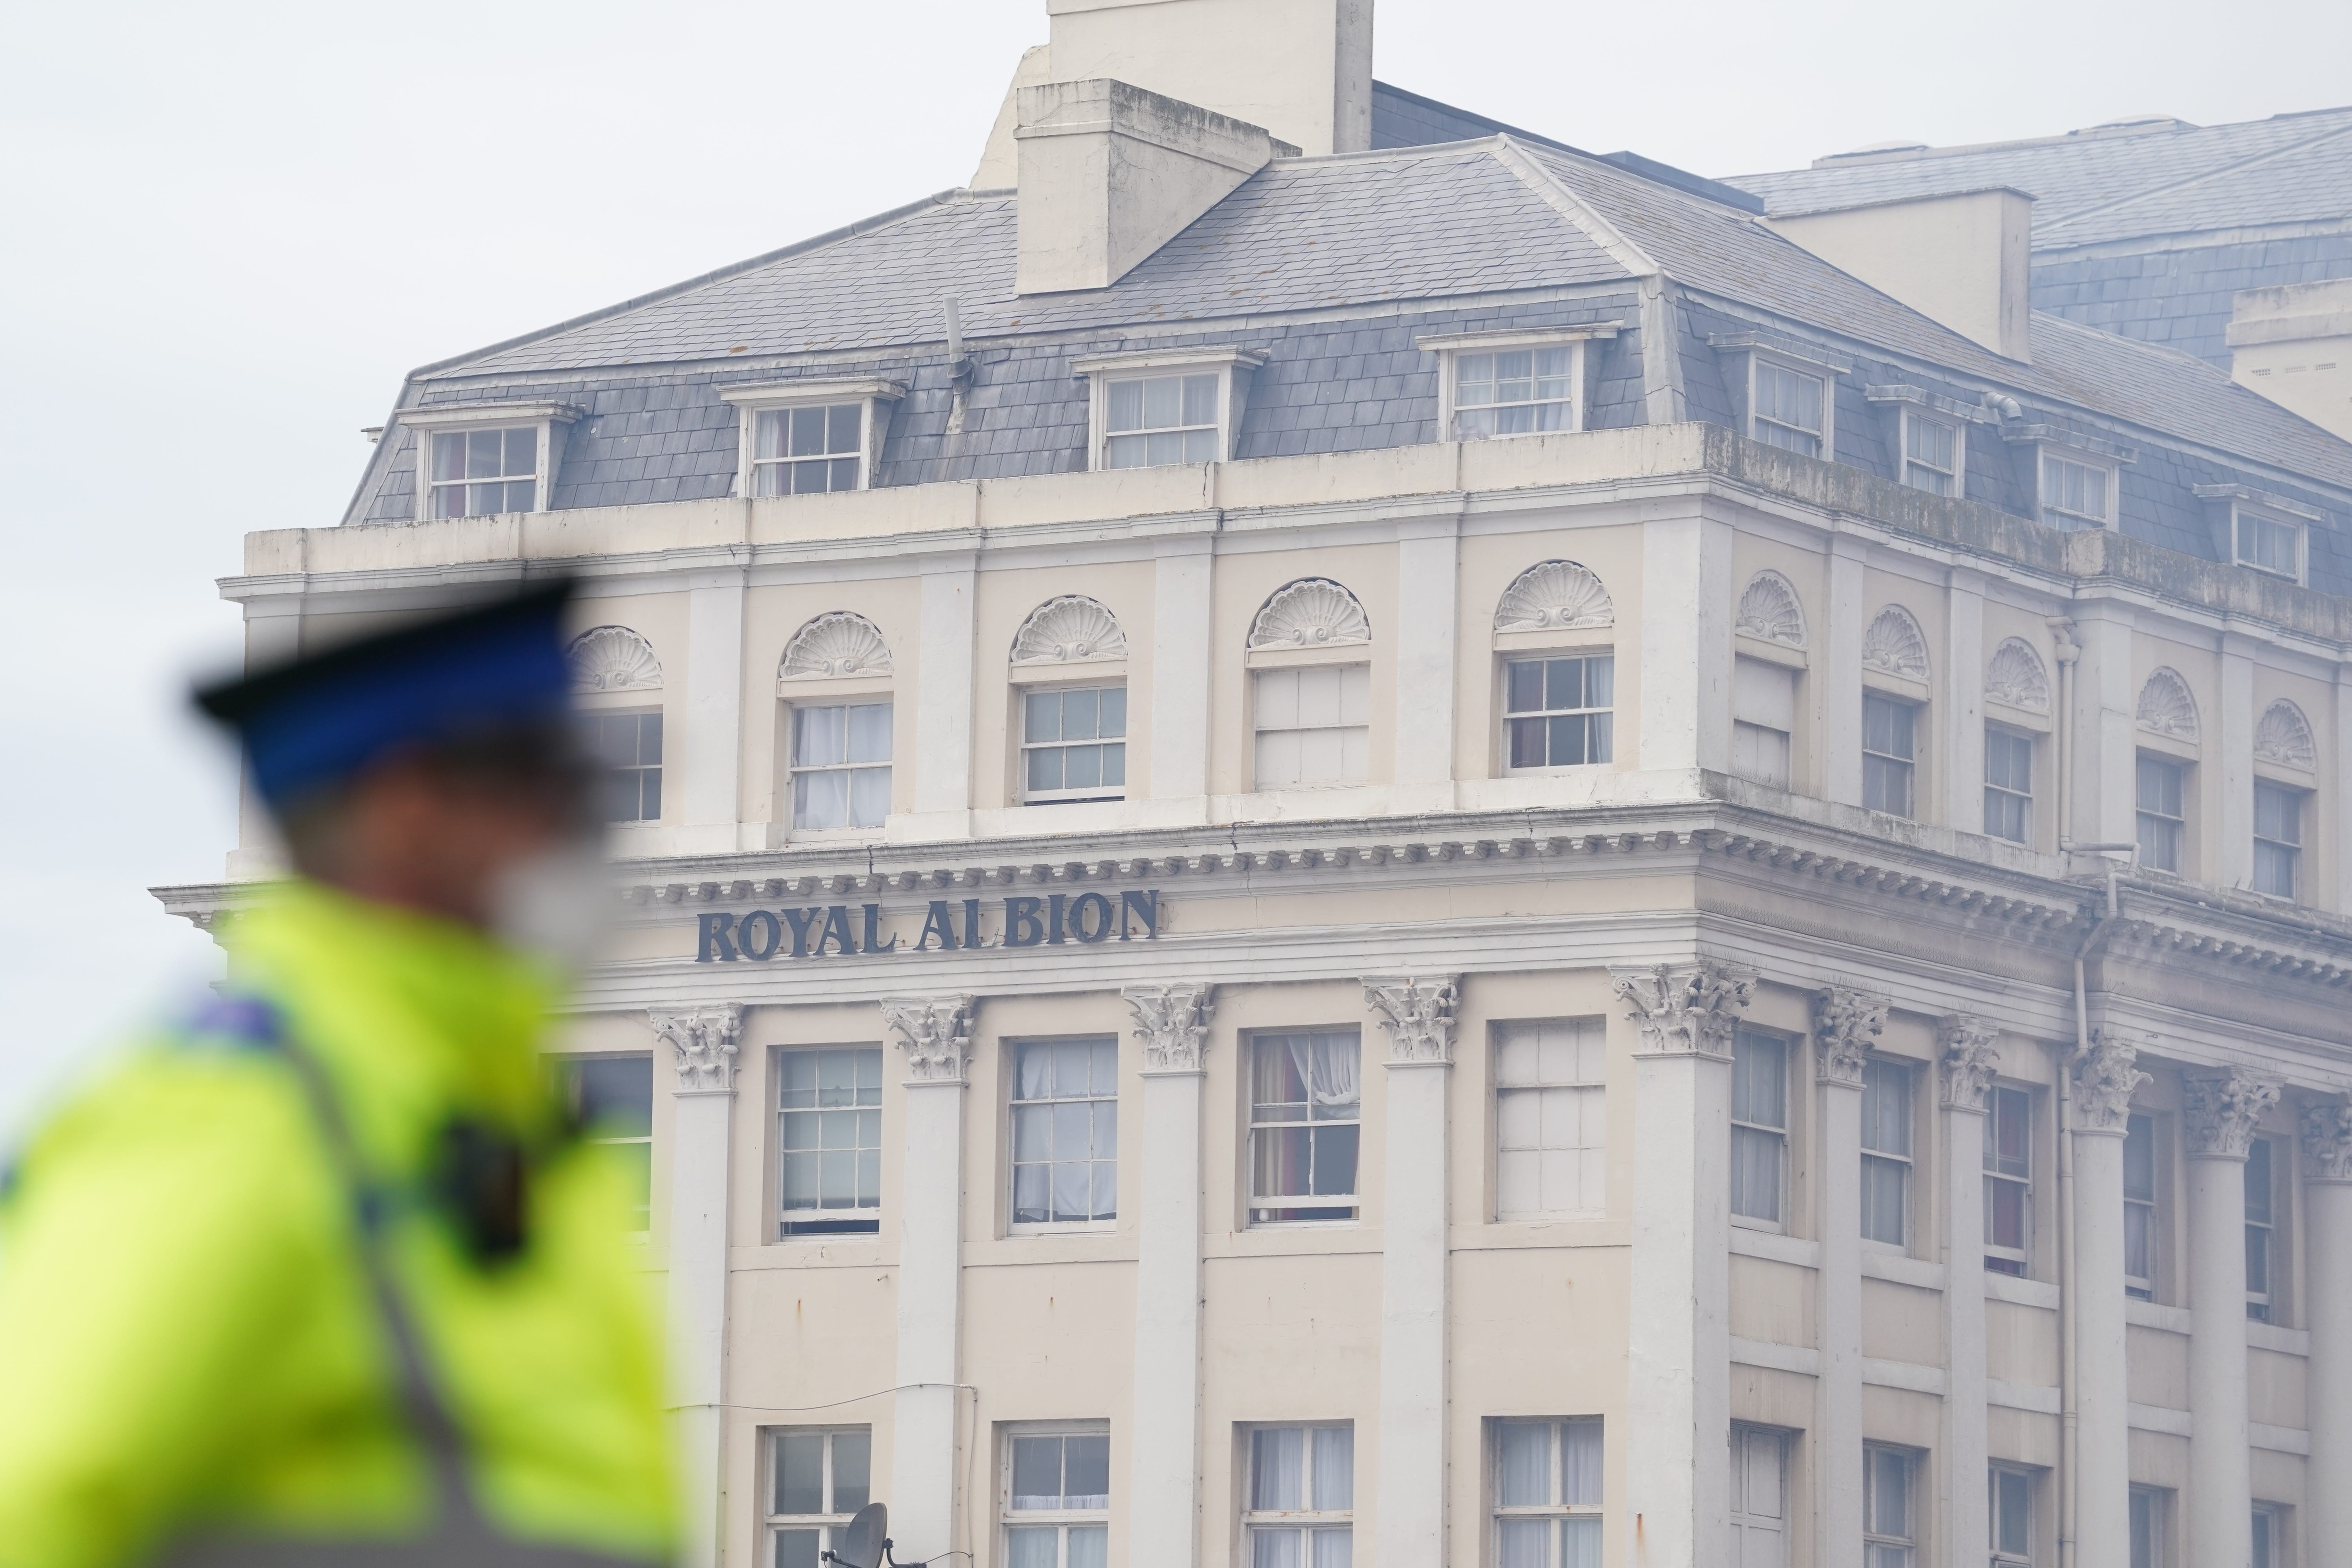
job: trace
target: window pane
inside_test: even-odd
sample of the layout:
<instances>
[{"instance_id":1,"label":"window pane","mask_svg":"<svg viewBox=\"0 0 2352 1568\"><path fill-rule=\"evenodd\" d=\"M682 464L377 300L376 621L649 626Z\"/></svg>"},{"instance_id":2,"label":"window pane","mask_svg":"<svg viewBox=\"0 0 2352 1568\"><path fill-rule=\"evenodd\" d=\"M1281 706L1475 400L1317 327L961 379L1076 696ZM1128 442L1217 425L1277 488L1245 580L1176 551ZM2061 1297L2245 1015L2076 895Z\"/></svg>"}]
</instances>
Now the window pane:
<instances>
[{"instance_id":1,"label":"window pane","mask_svg":"<svg viewBox=\"0 0 2352 1568\"><path fill-rule=\"evenodd\" d=\"M1013 1444L1012 1506L1016 1510L1031 1511L1058 1510L1062 1505L1063 1439L1058 1436L1016 1437Z\"/></svg>"},{"instance_id":2,"label":"window pane","mask_svg":"<svg viewBox=\"0 0 2352 1568\"><path fill-rule=\"evenodd\" d=\"M1910 1075L1905 1065L1874 1059L1864 1065L1862 1117L1862 1147L1890 1155L1907 1156L1911 1153Z\"/></svg>"},{"instance_id":3,"label":"window pane","mask_svg":"<svg viewBox=\"0 0 2352 1568\"><path fill-rule=\"evenodd\" d=\"M1862 1160L1861 1226L1864 1237L1900 1247L1906 1242L1907 1179L1908 1166L1899 1162L1866 1155Z\"/></svg>"},{"instance_id":4,"label":"window pane","mask_svg":"<svg viewBox=\"0 0 2352 1568\"><path fill-rule=\"evenodd\" d=\"M1053 1526L1013 1527L1007 1530L1008 1568L1057 1568L1056 1557L1060 1531Z\"/></svg>"},{"instance_id":5,"label":"window pane","mask_svg":"<svg viewBox=\"0 0 2352 1568\"><path fill-rule=\"evenodd\" d=\"M1568 1422L1560 1427L1563 1450L1562 1502L1571 1505L1598 1505L1601 1502L1602 1424L1595 1419Z\"/></svg>"},{"instance_id":6,"label":"window pane","mask_svg":"<svg viewBox=\"0 0 2352 1568\"><path fill-rule=\"evenodd\" d=\"M1304 1507L1303 1481L1306 1436L1305 1428L1260 1429L1253 1433L1252 1509L1260 1511L1295 1511Z\"/></svg>"},{"instance_id":7,"label":"window pane","mask_svg":"<svg viewBox=\"0 0 2352 1568\"><path fill-rule=\"evenodd\" d=\"M1782 1140L1780 1134L1736 1126L1732 1131L1732 1210L1739 1215L1776 1223L1780 1219L1780 1178Z\"/></svg>"},{"instance_id":8,"label":"window pane","mask_svg":"<svg viewBox=\"0 0 2352 1568\"><path fill-rule=\"evenodd\" d=\"M1066 1563L1064 1568L1108 1568L1108 1526L1072 1527L1067 1530Z\"/></svg>"},{"instance_id":9,"label":"window pane","mask_svg":"<svg viewBox=\"0 0 2352 1568\"><path fill-rule=\"evenodd\" d=\"M1311 1504L1318 1511L1343 1511L1352 1508L1352 1479L1353 1452L1352 1427L1325 1427L1313 1429L1313 1487Z\"/></svg>"},{"instance_id":10,"label":"window pane","mask_svg":"<svg viewBox=\"0 0 2352 1568\"><path fill-rule=\"evenodd\" d=\"M820 1568L821 1561L820 1530L785 1530L775 1532L775 1568Z\"/></svg>"},{"instance_id":11,"label":"window pane","mask_svg":"<svg viewBox=\"0 0 2352 1568\"><path fill-rule=\"evenodd\" d=\"M775 1437L776 1479L774 1513L788 1515L815 1515L826 1512L823 1492L824 1436L820 1433L787 1433Z\"/></svg>"},{"instance_id":12,"label":"window pane","mask_svg":"<svg viewBox=\"0 0 2352 1568\"><path fill-rule=\"evenodd\" d=\"M1542 710L1545 664L1540 661L1511 661L1507 667L1507 710L1512 712L1534 712Z\"/></svg>"},{"instance_id":13,"label":"window pane","mask_svg":"<svg viewBox=\"0 0 2352 1568\"><path fill-rule=\"evenodd\" d=\"M1549 1552L1555 1523L1549 1520L1508 1519L1499 1521L1497 1538L1499 1568L1553 1568Z\"/></svg>"},{"instance_id":14,"label":"window pane","mask_svg":"<svg viewBox=\"0 0 2352 1568\"><path fill-rule=\"evenodd\" d=\"M1551 1428L1547 1423L1510 1422L1499 1426L1498 1500L1504 1507L1548 1505L1552 1502Z\"/></svg>"},{"instance_id":15,"label":"window pane","mask_svg":"<svg viewBox=\"0 0 2352 1568\"><path fill-rule=\"evenodd\" d=\"M1217 416L1216 407L1218 376L1214 374L1187 375L1183 381L1182 423L1189 426L1203 426L1215 424Z\"/></svg>"},{"instance_id":16,"label":"window pane","mask_svg":"<svg viewBox=\"0 0 2352 1568\"><path fill-rule=\"evenodd\" d=\"M794 765L814 766L835 764L845 761L847 710L838 705L816 708L797 708L793 710L795 729Z\"/></svg>"},{"instance_id":17,"label":"window pane","mask_svg":"<svg viewBox=\"0 0 2352 1568\"><path fill-rule=\"evenodd\" d=\"M891 704L882 703L853 705L846 710L846 760L854 763L889 761L891 753Z\"/></svg>"},{"instance_id":18,"label":"window pane","mask_svg":"<svg viewBox=\"0 0 2352 1568\"><path fill-rule=\"evenodd\" d=\"M1735 1035L1732 1119L1773 1127L1786 1126L1786 1045L1779 1038L1743 1030Z\"/></svg>"},{"instance_id":19,"label":"window pane","mask_svg":"<svg viewBox=\"0 0 2352 1568\"><path fill-rule=\"evenodd\" d=\"M1109 1439L1108 1434L1073 1436L1065 1439L1065 1506L1073 1509L1103 1509L1109 1505Z\"/></svg>"},{"instance_id":20,"label":"window pane","mask_svg":"<svg viewBox=\"0 0 2352 1568\"><path fill-rule=\"evenodd\" d=\"M865 1433L837 1433L833 1436L833 1489L831 1512L852 1515L869 1502L871 1435Z\"/></svg>"},{"instance_id":21,"label":"window pane","mask_svg":"<svg viewBox=\"0 0 2352 1568\"><path fill-rule=\"evenodd\" d=\"M1252 1568L1303 1568L1304 1532L1294 1530L1253 1529L1251 1532Z\"/></svg>"},{"instance_id":22,"label":"window pane","mask_svg":"<svg viewBox=\"0 0 2352 1568\"><path fill-rule=\"evenodd\" d=\"M2134 1114L2128 1118L2124 1151L2124 1186L2126 1198L2151 1201L2155 1199L2154 1149L2154 1126L2152 1117Z\"/></svg>"},{"instance_id":23,"label":"window pane","mask_svg":"<svg viewBox=\"0 0 2352 1568\"><path fill-rule=\"evenodd\" d=\"M2267 1139L2255 1138L2250 1142L2244 1176L2244 1199L2245 1217L2249 1222L2266 1225L2273 1222L2273 1173L2272 1144Z\"/></svg>"}]
</instances>

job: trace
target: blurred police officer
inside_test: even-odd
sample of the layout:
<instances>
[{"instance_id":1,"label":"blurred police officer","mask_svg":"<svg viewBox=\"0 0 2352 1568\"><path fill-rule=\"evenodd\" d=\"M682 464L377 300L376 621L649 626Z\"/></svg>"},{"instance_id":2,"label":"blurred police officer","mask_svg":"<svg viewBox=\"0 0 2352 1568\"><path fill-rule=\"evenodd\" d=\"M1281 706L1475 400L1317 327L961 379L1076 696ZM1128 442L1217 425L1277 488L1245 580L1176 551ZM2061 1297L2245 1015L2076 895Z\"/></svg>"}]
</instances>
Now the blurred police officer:
<instances>
[{"instance_id":1,"label":"blurred police officer","mask_svg":"<svg viewBox=\"0 0 2352 1568\"><path fill-rule=\"evenodd\" d=\"M621 1174L582 1141L551 1089L540 1050L563 965L598 909L593 786L569 723L561 585L359 642L200 693L200 705L239 733L255 785L282 828L298 876L224 928L231 976L219 994L152 1038L33 1136L0 1199L0 1568L314 1564L486 1568L659 1563L675 1528L656 1332L622 1227Z\"/></svg>"}]
</instances>

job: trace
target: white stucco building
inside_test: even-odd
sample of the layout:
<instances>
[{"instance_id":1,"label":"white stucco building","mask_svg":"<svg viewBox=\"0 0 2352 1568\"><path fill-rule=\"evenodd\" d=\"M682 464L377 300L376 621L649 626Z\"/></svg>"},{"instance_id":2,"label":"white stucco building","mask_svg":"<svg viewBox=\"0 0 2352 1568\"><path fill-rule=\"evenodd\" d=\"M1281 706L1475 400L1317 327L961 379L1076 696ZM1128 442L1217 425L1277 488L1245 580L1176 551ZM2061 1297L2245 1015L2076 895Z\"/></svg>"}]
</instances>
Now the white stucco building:
<instances>
[{"instance_id":1,"label":"white stucco building","mask_svg":"<svg viewBox=\"0 0 2352 1568\"><path fill-rule=\"evenodd\" d=\"M604 1128L650 1170L646 1249L675 1317L698 1566L803 1568L858 1502L887 1500L902 1561L963 1552L990 1568L2177 1565L2321 1566L2352 1553L2352 447L2193 359L2027 310L2022 195L1969 193L1783 236L1746 195L1623 153L1599 159L1370 81L1369 5L1354 0L1051 0L1053 43L1027 58L974 186L412 375L341 525L252 535L234 597L257 661L541 574L579 576L583 700L613 761L620 927L567 1038L591 1094L638 1111ZM257 826L223 883L162 893L205 921L271 866Z\"/></svg>"}]
</instances>

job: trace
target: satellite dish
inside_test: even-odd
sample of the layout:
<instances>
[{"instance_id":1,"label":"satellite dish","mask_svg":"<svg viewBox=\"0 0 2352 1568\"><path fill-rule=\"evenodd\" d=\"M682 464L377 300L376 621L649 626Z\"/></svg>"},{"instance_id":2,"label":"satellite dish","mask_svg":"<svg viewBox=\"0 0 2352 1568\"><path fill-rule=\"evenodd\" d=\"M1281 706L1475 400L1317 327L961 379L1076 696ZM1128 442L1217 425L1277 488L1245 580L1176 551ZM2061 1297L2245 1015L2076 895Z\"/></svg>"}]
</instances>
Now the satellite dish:
<instances>
[{"instance_id":1,"label":"satellite dish","mask_svg":"<svg viewBox=\"0 0 2352 1568\"><path fill-rule=\"evenodd\" d=\"M889 1543L887 1538L887 1506L876 1500L859 1510L836 1538L836 1546L824 1555L839 1568L882 1568Z\"/></svg>"}]
</instances>

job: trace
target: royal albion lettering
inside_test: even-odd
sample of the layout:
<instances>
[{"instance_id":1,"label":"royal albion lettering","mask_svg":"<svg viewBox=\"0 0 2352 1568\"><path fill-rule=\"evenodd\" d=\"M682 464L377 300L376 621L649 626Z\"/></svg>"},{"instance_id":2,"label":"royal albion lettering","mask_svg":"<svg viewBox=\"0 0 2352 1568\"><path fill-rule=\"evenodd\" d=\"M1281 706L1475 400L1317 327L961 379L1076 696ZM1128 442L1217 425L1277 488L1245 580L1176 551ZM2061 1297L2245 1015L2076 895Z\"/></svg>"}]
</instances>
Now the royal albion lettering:
<instances>
[{"instance_id":1,"label":"royal albion lettering","mask_svg":"<svg viewBox=\"0 0 2352 1568\"><path fill-rule=\"evenodd\" d=\"M1015 948L1155 940L1159 917L1158 889L1014 896L993 901L976 899L930 900L918 937L903 946L898 930L887 931L879 903L754 910L745 913L707 912L698 915L697 963L807 959L988 948Z\"/></svg>"}]
</instances>

